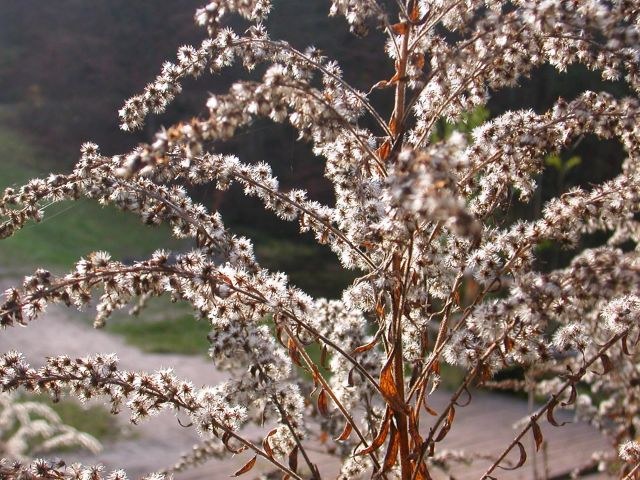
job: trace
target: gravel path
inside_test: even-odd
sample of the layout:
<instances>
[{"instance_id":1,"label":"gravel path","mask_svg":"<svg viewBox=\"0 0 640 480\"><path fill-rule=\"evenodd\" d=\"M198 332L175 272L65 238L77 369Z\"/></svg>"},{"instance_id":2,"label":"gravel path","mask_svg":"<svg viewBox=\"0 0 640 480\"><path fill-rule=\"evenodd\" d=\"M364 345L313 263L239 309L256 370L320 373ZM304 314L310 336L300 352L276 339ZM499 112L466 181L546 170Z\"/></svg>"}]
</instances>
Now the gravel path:
<instances>
[{"instance_id":1,"label":"gravel path","mask_svg":"<svg viewBox=\"0 0 640 480\"><path fill-rule=\"evenodd\" d=\"M123 368L152 371L167 367L172 367L178 377L191 380L196 386L215 384L225 379L225 374L217 371L205 357L196 356L148 354L128 345L120 338L100 330L92 329L80 314L53 305L44 316L26 328L12 328L0 333L0 353L13 349L23 352L31 364L38 365L48 356L62 355L83 356L94 353L117 353ZM66 460L91 464L102 463L109 468L124 468L132 479L150 471L162 469L174 464L182 453L190 450L199 440L195 429L181 427L170 411L143 422L132 429L133 435L105 444L104 451L96 456L75 452ZM455 449L472 447L476 452L497 453L496 448L507 444L514 434L512 426L517 420L527 415L526 403L508 396L483 393L476 393L470 406L459 411L456 420L456 427L443 443L444 447ZM605 442L595 430L585 424L577 423L557 430L544 423L543 428L548 446L545 450L546 463L552 466L553 474L565 472L569 465L582 465L588 462L590 454L594 449L606 448ZM227 478L251 457L245 453L236 458L212 460L201 466L176 475L176 480L215 480ZM314 461L318 463L325 478L335 478L337 472L336 461L321 453L311 452ZM479 478L483 464L468 466L456 470L457 478ZM525 468L515 472L498 472L498 478L533 478L530 468ZM448 396L445 392L436 392L431 403L437 407L443 406ZM255 478L265 465L258 464L247 478ZM261 432L256 428L249 432L250 438L259 438ZM129 422L124 413L119 418L124 426ZM538 459L539 470L544 468L540 463L545 459ZM527 444L531 460L534 455ZM8 285L2 280L0 287Z\"/></svg>"}]
</instances>

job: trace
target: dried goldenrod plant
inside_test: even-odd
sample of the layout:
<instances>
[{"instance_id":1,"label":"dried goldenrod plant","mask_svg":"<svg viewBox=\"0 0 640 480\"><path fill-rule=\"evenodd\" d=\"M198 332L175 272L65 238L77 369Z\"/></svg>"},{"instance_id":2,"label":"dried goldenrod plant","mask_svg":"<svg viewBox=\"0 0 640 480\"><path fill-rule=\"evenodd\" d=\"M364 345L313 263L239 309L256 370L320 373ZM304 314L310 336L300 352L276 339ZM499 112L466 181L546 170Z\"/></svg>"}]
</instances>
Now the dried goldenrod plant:
<instances>
[{"instance_id":1,"label":"dried goldenrod plant","mask_svg":"<svg viewBox=\"0 0 640 480\"><path fill-rule=\"evenodd\" d=\"M162 295L190 303L197 314L211 324L210 353L217 368L229 371L228 381L201 389L165 370L152 373L121 370L114 355L96 354L84 358L50 357L41 368L32 368L20 353L10 352L0 357L0 383L6 393L17 389L106 400L115 413L126 407L135 423L166 408L188 413L204 442L178 465L182 468L220 452L213 439L248 461L235 475L249 474L259 459L293 480L328 478L310 454L319 428L324 432L341 467L339 478L429 479L462 457L441 447L441 442L456 425L456 412L472 398L470 387L494 382L494 374L512 366L524 369L526 381L511 380L509 385L549 399L522 424L513 441L491 461L482 478L497 478L508 454L521 455L514 468L526 463L524 437L532 436L538 448L543 443L542 417L557 426L556 408L572 408L607 434L618 451L599 460L631 479L639 470L640 375L637 350L640 309L640 153L639 50L640 6L633 0L331 0L329 15L342 15L355 35L374 30L388 38L384 50L396 72L362 92L344 81L341 67L312 46L303 51L271 37L261 22L273 10L270 0L214 0L196 12L195 21L207 34L199 46L184 46L142 93L127 100L119 113L123 130L140 129L148 115L162 112L181 91L184 78L217 73L235 63L262 73L260 80L234 82L227 93L211 95L199 116L157 132L152 141L122 155L103 156L95 144L85 144L73 173L32 180L20 189L6 189L0 201L0 237L14 235L29 221L42 219L44 203L85 197L137 213L146 224L168 223L177 237L194 237L194 250L174 256L159 250L149 259L127 265L100 251L84 258L64 277L39 269L18 288L9 289L0 308L3 335L11 335L11 326L30 324L51 302L81 307L97 299L96 326L104 325L113 312L141 299ZM359 275L337 300L315 299L289 283L286 274L266 271L256 260L250 239L231 234L218 214L190 198L185 187L212 182L222 191L235 182L280 218L295 222ZM544 63L562 70L579 63L609 79L627 82L631 96L617 98L607 93L586 91L570 102L559 98L547 112L510 111L482 124L468 136L458 132L439 140L432 134L441 118L453 120L488 101L489 93L514 85ZM255 163L215 152L216 145L230 139L258 117L290 124L326 163L325 175L334 188L335 205L321 205L302 190L282 190L268 163ZM546 202L539 219L496 223L509 211L511 195L529 203L546 159L586 134L619 141L627 152L621 171L603 184L571 189ZM104 477L98 469L38 462L31 465L1 463L0 476L11 479L126 478L121 470ZM578 250L568 266L544 273L536 267L535 247L545 240L577 247L582 236L597 231L609 232L605 245ZM430 398L439 385L442 364L455 365L466 373L445 407L434 411ZM392 97L392 111L379 111L370 100L374 94ZM238 15L247 23L236 32L227 26L227 17ZM260 439L244 433L243 428L253 421L263 432ZM308 352L313 343L324 353L319 361ZM146 478L164 478L170 469ZM296 365L309 373L298 377Z\"/></svg>"},{"instance_id":2,"label":"dried goldenrod plant","mask_svg":"<svg viewBox=\"0 0 640 480\"><path fill-rule=\"evenodd\" d=\"M101 445L93 436L82 432L64 423L58 414L50 407L41 401L18 398L15 394L1 393L0 398L0 453L4 459L19 460L28 460L35 456L63 448L76 447L81 447L95 453L101 451Z\"/></svg>"}]
</instances>

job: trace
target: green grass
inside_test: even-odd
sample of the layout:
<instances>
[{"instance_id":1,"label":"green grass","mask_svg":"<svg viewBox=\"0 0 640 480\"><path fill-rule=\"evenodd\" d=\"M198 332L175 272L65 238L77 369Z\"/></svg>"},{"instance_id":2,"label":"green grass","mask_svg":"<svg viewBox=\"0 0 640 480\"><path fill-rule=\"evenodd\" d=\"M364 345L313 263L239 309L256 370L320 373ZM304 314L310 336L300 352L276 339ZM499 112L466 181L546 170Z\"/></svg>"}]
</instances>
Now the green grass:
<instances>
[{"instance_id":1,"label":"green grass","mask_svg":"<svg viewBox=\"0 0 640 480\"><path fill-rule=\"evenodd\" d=\"M175 318L169 318L161 320L146 320L130 319L126 322L115 322L107 326L107 331L123 336L128 344L138 347L144 352L157 353L200 354L206 354L209 344L207 338L210 328L207 322L203 320L196 321L193 317L188 315Z\"/></svg>"},{"instance_id":2,"label":"green grass","mask_svg":"<svg viewBox=\"0 0 640 480\"><path fill-rule=\"evenodd\" d=\"M44 219L41 223L30 222L13 236L0 242L0 265L1 269L20 270L36 265L52 268L68 268L82 256L97 250L108 250L116 259L137 258L144 257L158 248L180 248L184 243L172 238L168 227L146 227L132 214L119 211L112 207L104 207L91 200L67 201L44 207ZM4 127L0 124L0 190L8 186L19 186L35 176L43 176L56 166L46 161L39 163L39 159L47 159L46 154L28 143L18 132Z\"/></svg>"},{"instance_id":3,"label":"green grass","mask_svg":"<svg viewBox=\"0 0 640 480\"><path fill-rule=\"evenodd\" d=\"M22 398L21 401L37 401L45 404L52 408L60 417L63 423L73 427L80 431L88 433L100 441L110 440L115 438L119 435L120 431L115 419L105 407L95 405L86 407L73 400L62 400L55 403L48 397L44 395L30 395Z\"/></svg>"},{"instance_id":4,"label":"green grass","mask_svg":"<svg viewBox=\"0 0 640 480\"><path fill-rule=\"evenodd\" d=\"M134 259L144 257L159 248L179 248L180 242L171 238L167 228L154 228L143 225L132 215L109 207L103 207L86 199L73 202L63 202L46 209L43 221L39 223L30 223L12 237L5 240L0 244L0 260L10 267L28 264L68 268L81 257L98 250L105 250L111 253L114 259Z\"/></svg>"},{"instance_id":5,"label":"green grass","mask_svg":"<svg viewBox=\"0 0 640 480\"><path fill-rule=\"evenodd\" d=\"M173 304L164 298L156 299L142 311L139 317L119 315L107 323L106 331L123 337L127 343L149 353L172 353L198 355L203 355L207 353L209 345L207 338L210 328L208 321L204 320L196 320L192 314L182 304Z\"/></svg>"},{"instance_id":6,"label":"green grass","mask_svg":"<svg viewBox=\"0 0 640 480\"><path fill-rule=\"evenodd\" d=\"M43 166L38 167L37 161L40 154L35 147L31 146L20 134L12 130L2 127L0 123L0 185L3 187L22 184L31 177L43 172Z\"/></svg>"}]
</instances>

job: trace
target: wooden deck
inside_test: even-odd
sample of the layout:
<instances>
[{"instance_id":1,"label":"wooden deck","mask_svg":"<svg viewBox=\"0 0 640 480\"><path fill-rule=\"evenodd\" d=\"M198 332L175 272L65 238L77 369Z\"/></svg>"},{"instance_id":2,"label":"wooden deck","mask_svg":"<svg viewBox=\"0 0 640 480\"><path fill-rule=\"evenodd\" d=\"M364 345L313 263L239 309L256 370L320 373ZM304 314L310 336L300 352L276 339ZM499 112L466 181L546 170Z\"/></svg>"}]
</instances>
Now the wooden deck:
<instances>
[{"instance_id":1,"label":"wooden deck","mask_svg":"<svg viewBox=\"0 0 640 480\"><path fill-rule=\"evenodd\" d=\"M532 432L528 432L522 440L527 452L527 463L514 472L498 469L492 475L501 479L536 479L536 470L538 479L552 478L567 474L575 467L589 464L592 452L610 448L605 440L597 430L582 422L574 422L573 414L557 409L555 417L560 421L573 422L562 427L555 427L547 422L545 418L539 422L544 438L544 443L539 452L535 451ZM527 402L502 394L483 392L474 392L472 402L466 407L456 409L456 417L451 431L442 443L442 447L463 450L470 453L487 454L497 457L514 438L517 432L513 427L519 420L529 416ZM469 465L459 466L452 471L453 475L460 480L479 479L491 463L487 460L478 460ZM515 464L518 460L518 451L512 451L507 458ZM445 405L441 395L439 400Z\"/></svg>"}]
</instances>

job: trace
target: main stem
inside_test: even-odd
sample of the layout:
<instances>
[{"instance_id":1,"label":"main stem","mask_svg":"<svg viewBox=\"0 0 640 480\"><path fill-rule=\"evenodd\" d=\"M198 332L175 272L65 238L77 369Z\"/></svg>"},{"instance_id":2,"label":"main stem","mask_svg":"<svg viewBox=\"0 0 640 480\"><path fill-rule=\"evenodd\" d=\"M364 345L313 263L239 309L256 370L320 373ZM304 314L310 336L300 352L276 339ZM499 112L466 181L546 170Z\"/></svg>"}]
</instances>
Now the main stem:
<instances>
[{"instance_id":1,"label":"main stem","mask_svg":"<svg viewBox=\"0 0 640 480\"><path fill-rule=\"evenodd\" d=\"M407 17L406 22L407 27L403 34L399 57L396 63L396 72L397 80L395 94L394 110L390 122L396 129L391 128L395 136L394 141L401 140L405 126L402 123L404 118L406 93L406 73L411 25ZM395 345L394 352L394 377L398 394L403 404L405 399L404 384L404 369L401 320L402 314L402 295L398 295L395 299L393 316L395 321L394 338ZM409 432L406 413L397 411L394 415L399 436L401 476L402 480L411 480L412 475L409 446ZM411 15L415 0L406 0L407 14Z\"/></svg>"},{"instance_id":2,"label":"main stem","mask_svg":"<svg viewBox=\"0 0 640 480\"><path fill-rule=\"evenodd\" d=\"M398 139L404 130L404 127L401 123L404 119L406 91L406 71L408 56L409 39L411 26L408 22L407 30L403 35L400 51L400 57L397 61L396 66L397 83L396 84L394 108L393 114L390 122L396 126L396 131L394 133Z\"/></svg>"},{"instance_id":3,"label":"main stem","mask_svg":"<svg viewBox=\"0 0 640 480\"><path fill-rule=\"evenodd\" d=\"M403 412L396 412L394 415L396 420L397 430L399 435L401 475L402 480L411 480L412 473L411 468L409 445L409 434L406 414ZM404 401L404 369L402 345L401 329L399 328L396 334L396 343L394 363L394 375L399 396ZM400 323L400 318L401 312L399 312L398 323Z\"/></svg>"}]
</instances>

